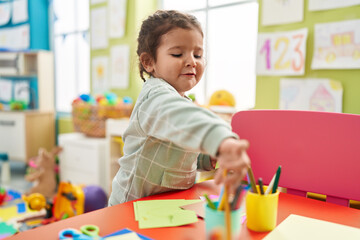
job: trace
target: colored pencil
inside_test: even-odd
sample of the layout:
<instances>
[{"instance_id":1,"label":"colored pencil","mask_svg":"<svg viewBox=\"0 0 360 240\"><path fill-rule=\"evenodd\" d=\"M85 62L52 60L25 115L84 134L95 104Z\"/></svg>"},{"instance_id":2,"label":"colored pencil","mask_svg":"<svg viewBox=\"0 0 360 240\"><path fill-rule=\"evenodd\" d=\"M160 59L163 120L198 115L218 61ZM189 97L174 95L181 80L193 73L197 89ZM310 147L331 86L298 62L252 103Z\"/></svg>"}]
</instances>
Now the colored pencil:
<instances>
[{"instance_id":1,"label":"colored pencil","mask_svg":"<svg viewBox=\"0 0 360 240\"><path fill-rule=\"evenodd\" d=\"M262 178L259 178L258 181L259 186L260 190L260 194L263 195L264 195L264 191Z\"/></svg>"},{"instance_id":2,"label":"colored pencil","mask_svg":"<svg viewBox=\"0 0 360 240\"><path fill-rule=\"evenodd\" d=\"M221 192L218 202L219 202L218 204L218 208L216 209L220 210L224 210L225 198L224 200L225 185L224 185L221 191Z\"/></svg>"},{"instance_id":3,"label":"colored pencil","mask_svg":"<svg viewBox=\"0 0 360 240\"><path fill-rule=\"evenodd\" d=\"M278 186L280 176L281 172L281 165L280 165L277 170L275 179L274 184L272 189L272 193L276 193Z\"/></svg>"},{"instance_id":4,"label":"colored pencil","mask_svg":"<svg viewBox=\"0 0 360 240\"><path fill-rule=\"evenodd\" d=\"M231 204L231 210L236 210L238 206L240 201L241 201L240 196L243 189L242 185L240 185L236 190L234 198Z\"/></svg>"},{"instance_id":5,"label":"colored pencil","mask_svg":"<svg viewBox=\"0 0 360 240\"><path fill-rule=\"evenodd\" d=\"M268 186L268 187L265 192L265 195L269 194L272 189L275 179L276 175L275 173Z\"/></svg>"},{"instance_id":6,"label":"colored pencil","mask_svg":"<svg viewBox=\"0 0 360 240\"><path fill-rule=\"evenodd\" d=\"M224 216L225 215L226 234L227 237L226 238L227 240L231 240L231 223L230 208L228 196L229 194L228 190L228 186L224 185L224 191L223 198L225 203L224 204L225 212ZM227 170L224 170L223 174L224 178L224 180L227 174Z\"/></svg>"},{"instance_id":7,"label":"colored pencil","mask_svg":"<svg viewBox=\"0 0 360 240\"><path fill-rule=\"evenodd\" d=\"M216 206L215 205L210 199L207 194L204 194L204 196L208 203L208 206L212 209L216 210Z\"/></svg>"},{"instance_id":8,"label":"colored pencil","mask_svg":"<svg viewBox=\"0 0 360 240\"><path fill-rule=\"evenodd\" d=\"M248 174L250 183L252 190L254 193L258 193L256 186L255 178L251 167L249 167L248 170Z\"/></svg>"}]
</instances>

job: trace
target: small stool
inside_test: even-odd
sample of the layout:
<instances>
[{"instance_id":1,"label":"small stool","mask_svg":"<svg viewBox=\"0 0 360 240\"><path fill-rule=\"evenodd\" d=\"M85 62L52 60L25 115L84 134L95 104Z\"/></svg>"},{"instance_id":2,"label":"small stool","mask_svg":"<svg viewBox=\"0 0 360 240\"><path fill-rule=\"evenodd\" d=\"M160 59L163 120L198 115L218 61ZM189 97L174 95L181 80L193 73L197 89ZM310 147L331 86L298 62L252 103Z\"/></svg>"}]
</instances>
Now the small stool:
<instances>
[{"instance_id":1,"label":"small stool","mask_svg":"<svg viewBox=\"0 0 360 240\"><path fill-rule=\"evenodd\" d=\"M1 173L1 183L4 184L9 183L11 178L11 173L10 169L9 160L7 153L0 153L0 161L2 162Z\"/></svg>"}]
</instances>

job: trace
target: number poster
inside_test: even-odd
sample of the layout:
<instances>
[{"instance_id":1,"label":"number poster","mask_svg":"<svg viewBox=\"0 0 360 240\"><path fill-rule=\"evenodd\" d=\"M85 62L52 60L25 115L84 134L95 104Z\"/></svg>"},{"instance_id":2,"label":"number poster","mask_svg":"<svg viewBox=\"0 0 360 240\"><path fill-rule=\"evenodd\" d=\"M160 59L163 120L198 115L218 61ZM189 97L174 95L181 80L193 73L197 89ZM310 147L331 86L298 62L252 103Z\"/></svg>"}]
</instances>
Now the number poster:
<instances>
[{"instance_id":1,"label":"number poster","mask_svg":"<svg viewBox=\"0 0 360 240\"><path fill-rule=\"evenodd\" d=\"M293 31L269 33L261 33L258 35L257 50L257 62L256 71L257 75L277 75L281 76L290 75L303 75L305 71L306 43L308 30L305 28Z\"/></svg>"}]
</instances>

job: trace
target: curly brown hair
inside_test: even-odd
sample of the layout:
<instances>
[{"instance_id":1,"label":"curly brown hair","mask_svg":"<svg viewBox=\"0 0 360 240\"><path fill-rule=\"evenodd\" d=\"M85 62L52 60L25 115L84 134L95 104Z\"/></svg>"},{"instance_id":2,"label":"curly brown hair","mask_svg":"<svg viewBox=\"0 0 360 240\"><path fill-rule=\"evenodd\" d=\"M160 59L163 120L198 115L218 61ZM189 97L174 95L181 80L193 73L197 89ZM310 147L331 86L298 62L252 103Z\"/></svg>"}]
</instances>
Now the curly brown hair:
<instances>
[{"instance_id":1,"label":"curly brown hair","mask_svg":"<svg viewBox=\"0 0 360 240\"><path fill-rule=\"evenodd\" d=\"M139 57L145 52L149 54L152 59L156 62L156 52L160 44L161 36L167 33L175 28L190 29L194 29L198 30L201 34L203 36L201 25L195 16L174 10L157 10L154 14L150 16L142 22L142 25L137 39L138 43L137 54ZM151 77L151 73L147 73L140 60L139 62L140 77L145 81L144 73Z\"/></svg>"}]
</instances>

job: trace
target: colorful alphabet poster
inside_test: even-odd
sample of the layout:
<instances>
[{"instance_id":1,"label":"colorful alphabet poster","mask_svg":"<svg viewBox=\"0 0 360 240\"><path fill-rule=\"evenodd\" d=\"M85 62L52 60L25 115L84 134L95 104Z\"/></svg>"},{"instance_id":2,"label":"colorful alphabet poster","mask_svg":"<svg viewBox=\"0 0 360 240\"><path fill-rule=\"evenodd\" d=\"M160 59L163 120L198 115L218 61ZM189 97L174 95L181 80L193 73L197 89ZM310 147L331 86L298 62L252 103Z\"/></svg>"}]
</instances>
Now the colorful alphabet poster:
<instances>
[{"instance_id":1,"label":"colorful alphabet poster","mask_svg":"<svg viewBox=\"0 0 360 240\"><path fill-rule=\"evenodd\" d=\"M268 25L285 24L289 23L300 22L303 20L304 12L304 0L267 0L262 2L262 25L266 26Z\"/></svg>"},{"instance_id":2,"label":"colorful alphabet poster","mask_svg":"<svg viewBox=\"0 0 360 240\"><path fill-rule=\"evenodd\" d=\"M360 68L360 20L349 20L351 21L346 21L322 24L315 24L314 47L314 51L311 69L355 69Z\"/></svg>"},{"instance_id":3,"label":"colorful alphabet poster","mask_svg":"<svg viewBox=\"0 0 360 240\"><path fill-rule=\"evenodd\" d=\"M293 31L269 33L261 33L258 35L257 50L257 61L256 71L257 75L279 75L283 76L288 75L303 75L305 70L306 44L308 30L305 28Z\"/></svg>"},{"instance_id":4,"label":"colorful alphabet poster","mask_svg":"<svg viewBox=\"0 0 360 240\"><path fill-rule=\"evenodd\" d=\"M305 79L296 79L293 78L289 79L280 79L280 101L279 108L287 110L311 110L316 111L337 112L342 113L342 99L343 91L342 86L340 82L328 79L313 79L309 78Z\"/></svg>"},{"instance_id":5,"label":"colorful alphabet poster","mask_svg":"<svg viewBox=\"0 0 360 240\"><path fill-rule=\"evenodd\" d=\"M309 0L309 4L308 7L309 11L315 11L326 10L330 9L347 7L360 4L360 0Z\"/></svg>"}]
</instances>

